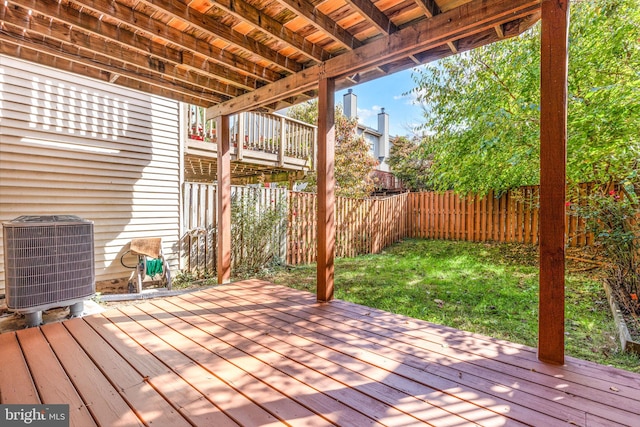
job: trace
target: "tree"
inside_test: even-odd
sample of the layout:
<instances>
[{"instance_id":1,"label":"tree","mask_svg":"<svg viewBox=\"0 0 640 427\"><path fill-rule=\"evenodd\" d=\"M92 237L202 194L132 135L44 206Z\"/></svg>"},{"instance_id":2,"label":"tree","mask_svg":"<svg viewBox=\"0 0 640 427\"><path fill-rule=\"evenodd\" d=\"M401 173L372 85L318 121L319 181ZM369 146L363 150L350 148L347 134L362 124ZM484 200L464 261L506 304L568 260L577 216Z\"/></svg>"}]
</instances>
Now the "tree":
<instances>
[{"instance_id":1,"label":"tree","mask_svg":"<svg viewBox=\"0 0 640 427\"><path fill-rule=\"evenodd\" d=\"M294 119L299 120L312 125L317 125L318 119L318 99L314 99L300 104L295 105L289 108L287 112L287 116Z\"/></svg>"},{"instance_id":2,"label":"tree","mask_svg":"<svg viewBox=\"0 0 640 427\"><path fill-rule=\"evenodd\" d=\"M426 144L421 144L421 139L416 136L410 138L403 136L399 136L392 141L391 145L389 158L387 160L391 171L398 179L402 180L405 186L412 191L419 191L431 189L429 182L431 170L432 157L426 151Z\"/></svg>"},{"instance_id":3,"label":"tree","mask_svg":"<svg viewBox=\"0 0 640 427\"><path fill-rule=\"evenodd\" d=\"M519 37L488 45L483 48L445 59L416 71L414 77L418 99L423 103L425 120L424 129L431 137L422 141L426 152L434 158L429 182L439 189L453 188L460 193L485 193L492 189L498 192L524 185L539 184L539 138L540 30L538 24ZM594 0L572 2L569 57L569 105L567 174L570 182L618 182L635 175L640 157L640 54L640 10L637 0Z\"/></svg>"},{"instance_id":4,"label":"tree","mask_svg":"<svg viewBox=\"0 0 640 427\"><path fill-rule=\"evenodd\" d=\"M370 176L378 163L371 155L369 151L369 146L364 137L357 134L357 119L349 119L343 114L342 109L338 106L335 111L336 140L335 153L335 167L336 195L346 197L366 197L370 195L374 188L373 182ZM287 114L292 118L316 125L318 114L318 104L316 99L290 108ZM306 190L313 192L317 191L317 171L311 171L304 181L308 183Z\"/></svg>"}]
</instances>

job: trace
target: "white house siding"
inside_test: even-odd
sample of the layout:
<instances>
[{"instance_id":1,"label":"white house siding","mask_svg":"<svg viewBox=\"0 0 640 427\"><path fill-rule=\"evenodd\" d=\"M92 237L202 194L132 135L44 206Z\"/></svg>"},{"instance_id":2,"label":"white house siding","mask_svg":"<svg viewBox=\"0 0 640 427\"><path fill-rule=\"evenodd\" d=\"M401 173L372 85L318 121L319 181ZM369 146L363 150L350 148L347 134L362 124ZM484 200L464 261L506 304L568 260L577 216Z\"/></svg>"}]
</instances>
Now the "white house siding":
<instances>
[{"instance_id":1,"label":"white house siding","mask_svg":"<svg viewBox=\"0 0 640 427\"><path fill-rule=\"evenodd\" d=\"M21 215L56 214L70 214L94 221L96 272L96 282L127 277L131 271L122 267L120 259L133 237L162 237L163 251L175 269L178 264L180 155L179 140L179 103L174 101L134 91L0 55L0 221L7 221ZM3 247L0 238L0 293L4 293L5 282ZM135 262L135 258L126 258L127 263Z\"/></svg>"}]
</instances>

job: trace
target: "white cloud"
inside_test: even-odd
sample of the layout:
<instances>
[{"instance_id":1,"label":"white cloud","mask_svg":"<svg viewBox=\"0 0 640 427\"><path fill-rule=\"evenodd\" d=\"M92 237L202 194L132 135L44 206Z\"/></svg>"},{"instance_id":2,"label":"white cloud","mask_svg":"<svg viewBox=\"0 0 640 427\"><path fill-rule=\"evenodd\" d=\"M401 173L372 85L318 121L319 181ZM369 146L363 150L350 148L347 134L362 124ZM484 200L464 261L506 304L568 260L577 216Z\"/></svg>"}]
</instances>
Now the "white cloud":
<instances>
[{"instance_id":1,"label":"white cloud","mask_svg":"<svg viewBox=\"0 0 640 427\"><path fill-rule=\"evenodd\" d=\"M357 111L359 122L366 125L371 127L373 122L373 118L377 116L378 112L377 110L376 112L376 108L375 106L370 109L358 108Z\"/></svg>"},{"instance_id":2,"label":"white cloud","mask_svg":"<svg viewBox=\"0 0 640 427\"><path fill-rule=\"evenodd\" d=\"M406 105L418 105L421 103L417 100L417 96L418 94L414 91L405 94L397 95L396 95L392 98L397 101L404 101L405 106Z\"/></svg>"}]
</instances>

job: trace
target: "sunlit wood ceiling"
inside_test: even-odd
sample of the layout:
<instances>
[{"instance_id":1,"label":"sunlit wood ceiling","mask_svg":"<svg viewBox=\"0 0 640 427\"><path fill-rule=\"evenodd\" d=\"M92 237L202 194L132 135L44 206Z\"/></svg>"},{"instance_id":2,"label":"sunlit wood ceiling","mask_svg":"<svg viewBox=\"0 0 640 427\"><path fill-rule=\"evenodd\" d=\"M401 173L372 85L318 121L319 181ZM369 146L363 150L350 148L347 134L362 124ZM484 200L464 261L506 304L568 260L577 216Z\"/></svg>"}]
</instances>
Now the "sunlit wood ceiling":
<instances>
[{"instance_id":1,"label":"sunlit wood ceiling","mask_svg":"<svg viewBox=\"0 0 640 427\"><path fill-rule=\"evenodd\" d=\"M0 4L0 53L28 60L128 87L211 108L211 115L259 107L272 110L314 97L319 75L336 77L338 89L374 79L397 71L519 34L539 19L540 0L162 0L7 0Z\"/></svg>"}]
</instances>

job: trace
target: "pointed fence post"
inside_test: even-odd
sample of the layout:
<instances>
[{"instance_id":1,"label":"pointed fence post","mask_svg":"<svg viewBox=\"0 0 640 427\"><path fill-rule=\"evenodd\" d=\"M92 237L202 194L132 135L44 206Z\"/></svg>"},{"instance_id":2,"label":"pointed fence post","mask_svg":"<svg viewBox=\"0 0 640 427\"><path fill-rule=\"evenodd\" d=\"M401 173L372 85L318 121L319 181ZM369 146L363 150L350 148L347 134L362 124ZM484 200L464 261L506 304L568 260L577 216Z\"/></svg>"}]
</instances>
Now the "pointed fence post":
<instances>
[{"instance_id":1,"label":"pointed fence post","mask_svg":"<svg viewBox=\"0 0 640 427\"><path fill-rule=\"evenodd\" d=\"M539 300L539 331L538 358L542 361L555 364L564 364L565 256L565 218L567 111L568 35L569 11L569 0L542 0L541 46L540 165L540 208L539 245L540 249Z\"/></svg>"}]
</instances>

